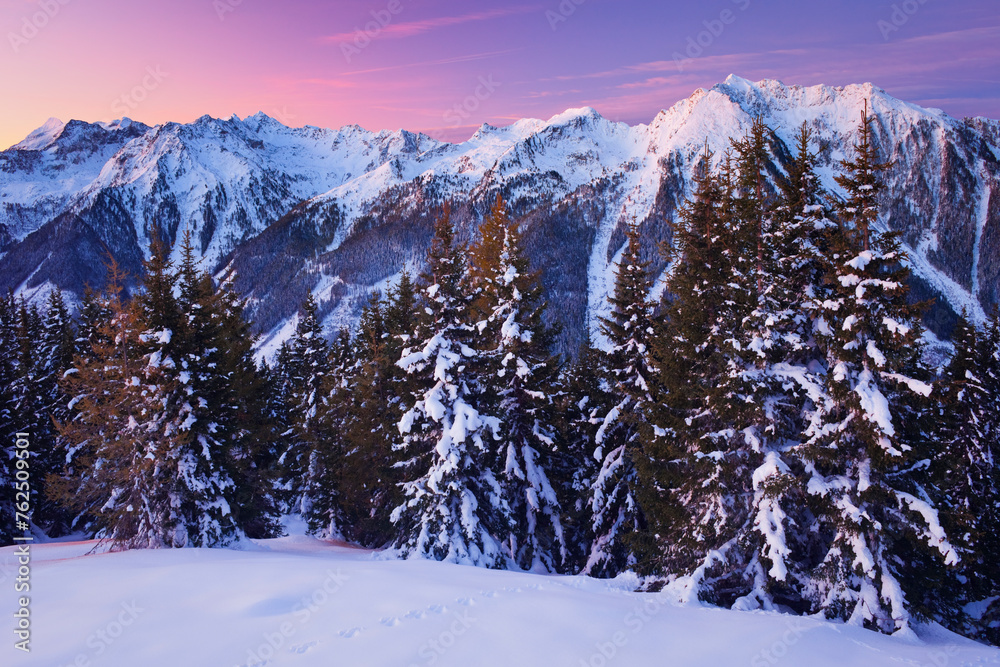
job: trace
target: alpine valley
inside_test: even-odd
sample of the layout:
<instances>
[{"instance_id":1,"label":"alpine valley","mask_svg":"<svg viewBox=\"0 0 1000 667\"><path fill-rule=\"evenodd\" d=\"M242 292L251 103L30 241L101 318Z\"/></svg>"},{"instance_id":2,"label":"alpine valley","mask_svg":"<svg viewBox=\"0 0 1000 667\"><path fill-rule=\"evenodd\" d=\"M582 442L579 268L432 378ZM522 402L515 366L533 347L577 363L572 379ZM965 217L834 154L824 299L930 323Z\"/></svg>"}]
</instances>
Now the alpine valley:
<instances>
[{"instance_id":1,"label":"alpine valley","mask_svg":"<svg viewBox=\"0 0 1000 667\"><path fill-rule=\"evenodd\" d=\"M792 161L796 133L804 122L816 139L824 188L839 193L833 177L840 160L849 158L865 105L873 116L873 138L880 158L891 162L880 225L901 232L913 268L911 299L936 299L926 318L931 331L947 338L960 311L981 323L1000 295L1000 121L981 118L961 120L899 100L871 84L802 87L732 77L708 90L700 89L641 126L612 122L589 108L569 110L546 121L526 118L506 127L482 126L467 142L452 144L403 130L372 132L353 125L336 130L288 127L263 114L225 120L205 116L189 124L168 123L152 127L127 119L106 123L51 120L0 156L0 289L40 300L55 285L77 300L85 286L102 287L108 252L133 276L138 276L154 233L174 245L190 229L205 265L218 275L235 274L235 287L249 299L248 314L260 331L260 351L269 356L294 329L298 308L312 291L328 332L353 324L372 290L385 290L407 268L418 271L431 239L435 213L448 201L460 238L467 241L499 193L522 225L533 266L540 270L551 317L562 324L557 350L571 354L589 336L600 343L599 316L607 314L616 258L625 248L627 224L638 222L645 254L658 275L670 269L656 250L661 241L670 242L672 218L691 192L693 169L707 145L721 161L732 138L741 138L757 116L773 131L769 140L780 169Z\"/></svg>"}]
</instances>

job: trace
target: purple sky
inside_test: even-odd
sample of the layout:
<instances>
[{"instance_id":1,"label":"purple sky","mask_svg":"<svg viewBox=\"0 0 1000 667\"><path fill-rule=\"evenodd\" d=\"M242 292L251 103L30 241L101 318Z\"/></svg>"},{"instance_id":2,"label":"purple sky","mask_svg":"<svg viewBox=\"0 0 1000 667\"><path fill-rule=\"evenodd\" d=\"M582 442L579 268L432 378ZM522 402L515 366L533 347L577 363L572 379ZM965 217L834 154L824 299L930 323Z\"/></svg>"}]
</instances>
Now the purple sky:
<instances>
[{"instance_id":1,"label":"purple sky","mask_svg":"<svg viewBox=\"0 0 1000 667\"><path fill-rule=\"evenodd\" d=\"M240 0L178 0L152 3L120 0L0 0L0 146L12 145L50 117L95 121L127 116L152 124L171 120L188 122L206 113L220 118L263 111L288 124L336 127L353 122L372 129L404 127L448 139L466 139L482 121L501 125L526 116L546 118L571 107L590 105L611 119L646 123L661 109L734 73L750 79L777 78L789 84L844 84L870 81L902 99L940 108L957 117L979 115L1000 118L1000 4L995 0L934 0L818 2L783 0L718 0L695 3L643 0L554 0L468 3L455 0L338 0L331 2ZM357 39L356 29L367 27L373 35Z\"/></svg>"}]
</instances>

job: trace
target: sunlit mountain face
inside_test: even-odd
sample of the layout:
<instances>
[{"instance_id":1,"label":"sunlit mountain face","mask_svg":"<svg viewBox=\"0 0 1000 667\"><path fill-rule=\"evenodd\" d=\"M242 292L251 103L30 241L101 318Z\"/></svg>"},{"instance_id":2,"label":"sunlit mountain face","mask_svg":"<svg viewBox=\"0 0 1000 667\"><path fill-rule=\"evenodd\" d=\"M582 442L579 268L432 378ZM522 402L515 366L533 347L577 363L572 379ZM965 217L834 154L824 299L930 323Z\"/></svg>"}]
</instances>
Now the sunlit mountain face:
<instances>
[{"instance_id":1,"label":"sunlit mountain face","mask_svg":"<svg viewBox=\"0 0 1000 667\"><path fill-rule=\"evenodd\" d=\"M150 126L130 120L92 124L51 120L0 156L0 217L4 257L2 286L32 297L55 285L79 297L84 285L99 286L104 280L103 257L109 252L135 277L154 231L173 244L188 229L207 268L235 273L236 286L251 299L249 311L270 351L286 336L291 317L309 292L315 294L328 326L352 325L372 290L388 288L404 269L419 270L430 236L433 217L444 202L451 202L461 234L470 239L489 202L501 193L524 223L531 254L553 307L549 316L564 325L559 349L573 351L588 335L599 343L598 318L607 314L615 257L623 248L625 224L639 221L647 253L658 273L667 268L655 247L669 236L669 224L690 191L692 169L707 144L720 160L732 137L742 136L757 115L774 130L771 149L779 164L793 153L793 137L804 122L813 132L825 187L837 193L833 177L839 161L849 156L863 108L870 110L880 155L893 162L883 224L902 231L914 266L914 297L939 297L927 321L933 330L947 336L957 311L981 319L997 300L998 209L994 206L1000 123L980 118L962 120L897 99L873 85L796 87L770 79L754 83L733 75L709 90L701 89L642 124L615 123L589 107L573 109L544 120L522 119L504 126L482 125L468 140L454 144L406 130L373 132L352 124L336 130L290 127L265 114Z\"/></svg>"}]
</instances>

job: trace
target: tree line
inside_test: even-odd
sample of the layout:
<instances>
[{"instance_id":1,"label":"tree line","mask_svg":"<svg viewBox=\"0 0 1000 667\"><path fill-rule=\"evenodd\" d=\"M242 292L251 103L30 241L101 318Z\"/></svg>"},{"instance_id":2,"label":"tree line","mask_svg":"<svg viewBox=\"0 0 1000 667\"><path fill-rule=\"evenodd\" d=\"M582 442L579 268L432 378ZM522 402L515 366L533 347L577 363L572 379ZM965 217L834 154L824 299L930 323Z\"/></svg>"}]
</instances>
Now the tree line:
<instances>
[{"instance_id":1,"label":"tree line","mask_svg":"<svg viewBox=\"0 0 1000 667\"><path fill-rule=\"evenodd\" d=\"M572 361L556 357L538 274L529 267L520 228L498 196L470 246L457 244L447 205L440 211L423 271L370 298L356 331L326 337L312 296L302 306L294 332L270 365L254 361L254 338L230 279L216 280L198 267L191 237L185 235L176 267L165 244L154 239L140 289L131 297L113 264L106 290L85 293L75 322L57 290L41 310L9 295L0 302L0 403L10 459L1 458L0 541L13 537L13 432L30 430L33 440L34 524L52 536L82 531L124 548L225 546L281 533L281 515L300 514L316 535L396 550L397 554L489 567L613 577L630 570L641 574L644 588L739 609L780 609L835 618L885 632L909 632L912 619L932 619L964 634L1000 644L1000 475L996 464L1000 415L1000 325L996 316L981 330L960 317L951 360L938 370L923 360L922 305L906 300L909 271L898 233L876 228L885 163L879 161L865 114L851 160L840 163L841 197L822 190L813 138L803 125L790 167L777 169L768 129L760 120L718 160L706 149L695 168L693 193L660 246L668 267L660 300L634 223L618 260L610 315L600 323L607 349L585 346Z\"/></svg>"}]
</instances>

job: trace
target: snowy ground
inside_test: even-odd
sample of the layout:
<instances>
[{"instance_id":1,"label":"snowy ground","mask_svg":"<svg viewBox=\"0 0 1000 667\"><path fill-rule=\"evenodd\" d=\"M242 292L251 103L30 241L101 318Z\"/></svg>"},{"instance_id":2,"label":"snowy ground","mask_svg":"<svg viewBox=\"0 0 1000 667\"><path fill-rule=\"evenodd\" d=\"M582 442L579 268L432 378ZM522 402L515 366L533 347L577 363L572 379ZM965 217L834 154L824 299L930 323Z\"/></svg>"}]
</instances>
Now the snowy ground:
<instances>
[{"instance_id":1,"label":"snowy ground","mask_svg":"<svg viewBox=\"0 0 1000 667\"><path fill-rule=\"evenodd\" d=\"M93 541L32 546L31 654L15 650L11 629L17 602L13 587L17 565L13 547L0 549L0 616L6 619L0 658L1 665L163 667L229 667L261 664L295 667L439 665L581 667L702 666L919 666L1000 665L1000 653L937 629L923 629L920 639L900 640L853 627L777 614L667 605L660 596L625 592L610 581L492 571L431 562L386 560L371 552L299 536L259 542L255 550L188 550L91 553Z\"/></svg>"}]
</instances>

